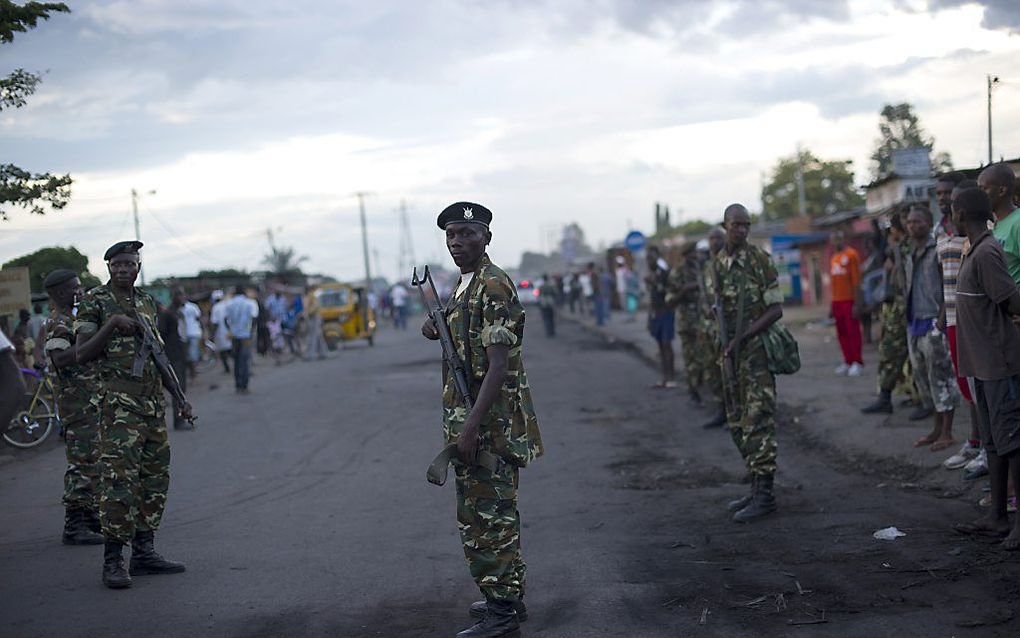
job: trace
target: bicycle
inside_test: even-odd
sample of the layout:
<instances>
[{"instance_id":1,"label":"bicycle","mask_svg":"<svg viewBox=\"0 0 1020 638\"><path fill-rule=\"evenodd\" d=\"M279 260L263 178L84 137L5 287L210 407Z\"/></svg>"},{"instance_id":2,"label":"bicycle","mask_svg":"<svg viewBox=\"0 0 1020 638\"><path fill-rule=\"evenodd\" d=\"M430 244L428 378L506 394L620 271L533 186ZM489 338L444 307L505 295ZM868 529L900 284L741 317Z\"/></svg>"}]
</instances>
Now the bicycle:
<instances>
[{"instance_id":1,"label":"bicycle","mask_svg":"<svg viewBox=\"0 0 1020 638\"><path fill-rule=\"evenodd\" d=\"M219 356L214 342L210 340L203 340L201 344L200 356L199 360L195 364L195 369L196 373L203 373L214 369L219 364Z\"/></svg>"},{"instance_id":2,"label":"bicycle","mask_svg":"<svg viewBox=\"0 0 1020 638\"><path fill-rule=\"evenodd\" d=\"M40 445L50 435L55 425L59 431L61 424L55 389L48 375L35 369L21 368L21 372L26 378L26 385L34 381L35 390L26 392L23 405L7 425L3 432L3 438L8 444L18 448L26 449ZM44 393L49 394L49 401L43 397Z\"/></svg>"}]
</instances>

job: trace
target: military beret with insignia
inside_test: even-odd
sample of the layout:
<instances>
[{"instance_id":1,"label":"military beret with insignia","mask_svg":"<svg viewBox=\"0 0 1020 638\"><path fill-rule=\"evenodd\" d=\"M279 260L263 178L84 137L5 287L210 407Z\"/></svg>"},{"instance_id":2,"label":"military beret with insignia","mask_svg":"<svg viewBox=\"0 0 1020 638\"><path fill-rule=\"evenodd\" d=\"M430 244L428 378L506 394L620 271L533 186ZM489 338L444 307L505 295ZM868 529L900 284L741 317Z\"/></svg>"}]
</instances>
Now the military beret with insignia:
<instances>
[{"instance_id":1,"label":"military beret with insignia","mask_svg":"<svg viewBox=\"0 0 1020 638\"><path fill-rule=\"evenodd\" d=\"M45 288L53 288L65 283L78 276L76 272L66 269L58 269L48 274L45 278L43 283Z\"/></svg>"},{"instance_id":2,"label":"military beret with insignia","mask_svg":"<svg viewBox=\"0 0 1020 638\"><path fill-rule=\"evenodd\" d=\"M492 212L488 209L480 204L468 202L457 202L446 207L439 215L437 221L439 228L444 229L449 223L478 223L488 228L492 218Z\"/></svg>"},{"instance_id":3,"label":"military beret with insignia","mask_svg":"<svg viewBox=\"0 0 1020 638\"><path fill-rule=\"evenodd\" d=\"M137 254L139 249L143 248L143 243L135 240L129 241L120 241L111 246L104 254L104 261L108 261L115 256L123 253L130 254Z\"/></svg>"}]
</instances>

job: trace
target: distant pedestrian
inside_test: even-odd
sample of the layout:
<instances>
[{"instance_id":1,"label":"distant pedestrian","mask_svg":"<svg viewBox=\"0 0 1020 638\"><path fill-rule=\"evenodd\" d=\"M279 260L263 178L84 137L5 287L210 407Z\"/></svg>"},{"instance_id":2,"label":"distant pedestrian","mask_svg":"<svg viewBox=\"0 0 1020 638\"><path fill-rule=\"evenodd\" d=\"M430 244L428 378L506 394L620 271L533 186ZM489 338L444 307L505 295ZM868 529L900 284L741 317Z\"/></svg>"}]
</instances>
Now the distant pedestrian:
<instances>
[{"instance_id":1,"label":"distant pedestrian","mask_svg":"<svg viewBox=\"0 0 1020 638\"><path fill-rule=\"evenodd\" d=\"M26 389L24 377L20 371L14 355L15 349L10 339L0 329L0 423L7 424L21 405Z\"/></svg>"},{"instance_id":2,"label":"distant pedestrian","mask_svg":"<svg viewBox=\"0 0 1020 638\"><path fill-rule=\"evenodd\" d=\"M941 451L953 445L952 427L955 410L960 400L947 337L937 323L943 312L944 299L941 268L938 261L935 238L931 234L933 219L930 210L925 206L913 206L909 212L906 223L913 250L905 261L905 276L908 329L908 343L915 381L925 407L935 411L933 431L916 442L916 447L929 446L932 451Z\"/></svg>"},{"instance_id":3,"label":"distant pedestrian","mask_svg":"<svg viewBox=\"0 0 1020 638\"><path fill-rule=\"evenodd\" d=\"M313 358L325 359L327 347L322 332L323 323L321 313L321 304L313 289L309 287L306 292L303 304L305 320L305 325L307 332L307 345L305 351L305 358L309 360Z\"/></svg>"},{"instance_id":4,"label":"distant pedestrian","mask_svg":"<svg viewBox=\"0 0 1020 638\"><path fill-rule=\"evenodd\" d=\"M231 334L235 384L235 391L241 394L248 394L249 381L253 348L253 340L256 336L256 329L255 322L258 312L258 306L246 294L243 286L237 285L235 289L235 294L227 304L225 310L225 322Z\"/></svg>"},{"instance_id":5,"label":"distant pedestrian","mask_svg":"<svg viewBox=\"0 0 1020 638\"><path fill-rule=\"evenodd\" d=\"M830 262L831 292L832 296L831 309L844 361L835 371L836 375L859 376L863 362L861 324L858 316L863 307L860 291L861 280L859 255L855 249L846 245L843 233L836 233L833 237L833 246L835 250Z\"/></svg>"},{"instance_id":6,"label":"distant pedestrian","mask_svg":"<svg viewBox=\"0 0 1020 638\"><path fill-rule=\"evenodd\" d=\"M583 308L581 300L582 291L582 287L578 273L571 273L566 284L568 289L567 292L569 310L573 315L580 309L583 315Z\"/></svg>"},{"instance_id":7,"label":"distant pedestrian","mask_svg":"<svg viewBox=\"0 0 1020 638\"><path fill-rule=\"evenodd\" d=\"M539 298L539 305L545 331L547 337L555 337L556 293L556 283L548 274L544 274L538 286Z\"/></svg>"},{"instance_id":8,"label":"distant pedestrian","mask_svg":"<svg viewBox=\"0 0 1020 638\"><path fill-rule=\"evenodd\" d=\"M580 313L583 315L594 312L595 287L597 283L594 270L594 264L590 263L587 268L578 275L578 281L580 288Z\"/></svg>"},{"instance_id":9,"label":"distant pedestrian","mask_svg":"<svg viewBox=\"0 0 1020 638\"><path fill-rule=\"evenodd\" d=\"M165 353L179 381L182 392L187 392L187 370L189 362L188 351L189 342L186 336L186 317L184 309L188 302L183 288L178 287L173 290L170 305L161 309L157 318L157 326L164 343ZM193 429L194 426L180 415L181 406L175 396L173 399L174 415L173 429Z\"/></svg>"},{"instance_id":10,"label":"distant pedestrian","mask_svg":"<svg viewBox=\"0 0 1020 638\"><path fill-rule=\"evenodd\" d=\"M1006 254L986 227L993 211L989 197L978 188L964 190L953 197L953 213L964 227L970 246L961 264L957 291L959 338L959 362L961 374L974 379L974 396L979 415L983 445L986 451L991 483L992 507L988 514L971 523L955 526L961 532L1007 536L1002 546L1008 550L1020 550L1020 515L1011 528L1007 515L1008 476L1012 474L1015 493L1020 493L1020 418L1016 406L1020 391L1020 335L1013 318L1020 314L1020 295L1015 281L1009 273Z\"/></svg>"},{"instance_id":11,"label":"distant pedestrian","mask_svg":"<svg viewBox=\"0 0 1020 638\"><path fill-rule=\"evenodd\" d=\"M699 299L701 267L694 242L687 242L681 249L682 259L670 272L667 289L666 302L669 307L674 309L677 331L681 344L681 349L689 398L693 404L700 406L702 402L700 394L700 388L703 382L703 359L698 351Z\"/></svg>"},{"instance_id":12,"label":"distant pedestrian","mask_svg":"<svg viewBox=\"0 0 1020 638\"><path fill-rule=\"evenodd\" d=\"M675 322L674 311L667 303L666 298L670 269L667 261L662 258L657 246L649 246L646 251L648 273L645 278L646 287L649 293L649 311L647 327L649 332L658 345L660 364L661 380L655 384L655 388L673 388L677 386L675 379L675 360L672 342L675 334Z\"/></svg>"},{"instance_id":13,"label":"distant pedestrian","mask_svg":"<svg viewBox=\"0 0 1020 638\"><path fill-rule=\"evenodd\" d=\"M196 375L196 364L201 358L201 348L204 335L202 323L202 312L197 304L185 298L180 310L183 317L186 348L187 370L178 373L183 385L185 372L190 373L193 379Z\"/></svg>"},{"instance_id":14,"label":"distant pedestrian","mask_svg":"<svg viewBox=\"0 0 1020 638\"><path fill-rule=\"evenodd\" d=\"M225 293L221 290L213 290L210 298L213 304L210 311L209 323L213 333L212 337L216 353L222 364L226 375L231 372L229 361L232 355L232 343L229 329L226 324L226 309L228 302L225 298Z\"/></svg>"},{"instance_id":15,"label":"distant pedestrian","mask_svg":"<svg viewBox=\"0 0 1020 638\"><path fill-rule=\"evenodd\" d=\"M598 267L598 291L596 297L596 303L598 304L597 317L597 324L602 325L610 319L611 299L614 292L614 277L605 266Z\"/></svg>"},{"instance_id":16,"label":"distant pedestrian","mask_svg":"<svg viewBox=\"0 0 1020 638\"><path fill-rule=\"evenodd\" d=\"M394 325L396 329L403 330L407 330L407 291L402 283L397 283L392 286L390 292L393 314Z\"/></svg>"}]
</instances>

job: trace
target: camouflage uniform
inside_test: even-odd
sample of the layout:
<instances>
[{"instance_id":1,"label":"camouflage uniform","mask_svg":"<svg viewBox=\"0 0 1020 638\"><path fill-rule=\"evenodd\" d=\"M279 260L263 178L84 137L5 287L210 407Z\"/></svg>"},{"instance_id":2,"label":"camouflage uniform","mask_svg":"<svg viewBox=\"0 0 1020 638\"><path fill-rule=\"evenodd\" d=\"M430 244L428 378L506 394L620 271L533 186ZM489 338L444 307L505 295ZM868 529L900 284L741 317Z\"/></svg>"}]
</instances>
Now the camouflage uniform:
<instances>
[{"instance_id":1,"label":"camouflage uniform","mask_svg":"<svg viewBox=\"0 0 1020 638\"><path fill-rule=\"evenodd\" d=\"M509 347L507 369L500 396L480 425L480 448L498 455L504 462L495 473L481 467L454 462L457 480L457 513L460 533L470 572L487 600L515 600L523 598L526 568L521 555L519 513L517 509L517 492L520 469L544 452L522 358L522 345L525 316L514 285L505 273L484 256L467 289L448 302L447 319L455 346L468 372L468 383L473 394L477 393L489 367L485 347L502 344ZM448 369L443 376L444 438L447 444L456 442L468 414L457 391L452 373Z\"/></svg>"},{"instance_id":2,"label":"camouflage uniform","mask_svg":"<svg viewBox=\"0 0 1020 638\"><path fill-rule=\"evenodd\" d=\"M117 331L107 341L104 352L96 361L104 388L101 410L101 466L100 515L104 536L126 543L133 539L136 531L156 531L164 510L169 483L170 450L167 435L162 381L152 356L145 360L141 379L132 376L132 366L142 343L139 335L126 335ZM133 315L149 324L158 340L155 328L156 304L151 296L136 288L133 301L118 296L109 284L90 290L80 307L75 323L75 334L90 337L115 314Z\"/></svg>"},{"instance_id":3,"label":"camouflage uniform","mask_svg":"<svg viewBox=\"0 0 1020 638\"><path fill-rule=\"evenodd\" d=\"M58 404L65 435L65 450L67 465L64 477L64 489L63 502L67 508L94 511L98 510L99 456L99 419L98 412L101 401L101 386L97 369L92 365L74 363L60 368L53 366L58 392ZM74 318L67 314L52 315L48 321L44 348L47 355L72 348Z\"/></svg>"},{"instance_id":4,"label":"camouflage uniform","mask_svg":"<svg viewBox=\"0 0 1020 638\"><path fill-rule=\"evenodd\" d=\"M741 343L734 365L736 387L731 390L723 383L727 407L727 418L733 439L744 460L750 475L773 475L776 468L777 443L775 427L776 393L775 377L769 370L762 337L758 335ZM712 259L713 285L710 289L714 299L720 295L729 342L737 332L738 300L741 288L745 287L743 323L739 330L745 330L773 304L782 303L783 295L779 288L777 271L768 254L749 243L732 255L723 249Z\"/></svg>"},{"instance_id":5,"label":"camouflage uniform","mask_svg":"<svg viewBox=\"0 0 1020 638\"><path fill-rule=\"evenodd\" d=\"M899 245L889 247L888 254L895 264L887 282L889 299L882 304L881 313L882 328L878 351L879 355L878 377L879 389L884 392L892 392L901 381L912 385L912 375L909 371L909 357L907 331L907 307L905 295L903 262L905 249L909 250L909 243L904 239ZM908 372L904 374L905 366Z\"/></svg>"},{"instance_id":6,"label":"camouflage uniform","mask_svg":"<svg viewBox=\"0 0 1020 638\"><path fill-rule=\"evenodd\" d=\"M698 262L685 259L671 270L667 284L666 301L667 305L676 307L677 319L676 328L680 338L688 390L695 393L704 382L704 358L698 343L699 317L699 290L684 293L681 289L690 284L697 284L701 275L701 268Z\"/></svg>"}]
</instances>

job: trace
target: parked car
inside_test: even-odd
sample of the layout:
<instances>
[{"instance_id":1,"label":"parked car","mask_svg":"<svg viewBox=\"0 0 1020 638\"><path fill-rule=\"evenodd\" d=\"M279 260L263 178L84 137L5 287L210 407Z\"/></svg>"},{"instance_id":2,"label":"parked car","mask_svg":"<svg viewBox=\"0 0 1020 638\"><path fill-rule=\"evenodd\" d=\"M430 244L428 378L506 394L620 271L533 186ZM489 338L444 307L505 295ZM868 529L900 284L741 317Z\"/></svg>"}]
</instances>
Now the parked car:
<instances>
[{"instance_id":1,"label":"parked car","mask_svg":"<svg viewBox=\"0 0 1020 638\"><path fill-rule=\"evenodd\" d=\"M535 285L535 283L529 280L520 280L517 285L516 288L519 299L522 305L538 305L539 301L539 290Z\"/></svg>"}]
</instances>

